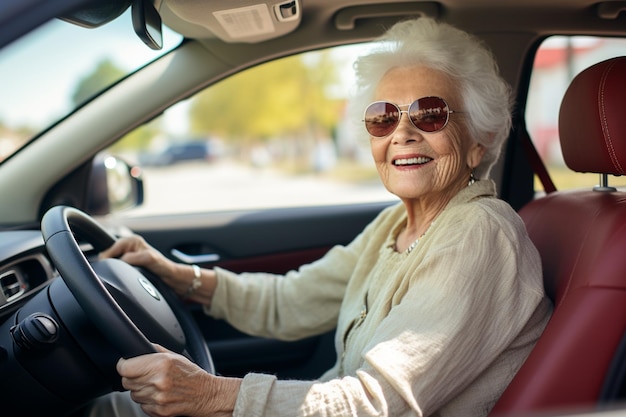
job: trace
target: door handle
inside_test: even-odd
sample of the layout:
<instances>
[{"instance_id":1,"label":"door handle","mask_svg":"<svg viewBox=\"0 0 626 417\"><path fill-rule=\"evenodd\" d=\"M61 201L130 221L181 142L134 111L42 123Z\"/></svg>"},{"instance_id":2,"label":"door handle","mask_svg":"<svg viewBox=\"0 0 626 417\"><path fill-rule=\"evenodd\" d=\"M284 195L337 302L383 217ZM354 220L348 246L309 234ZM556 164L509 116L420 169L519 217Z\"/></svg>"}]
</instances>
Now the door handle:
<instances>
[{"instance_id":1,"label":"door handle","mask_svg":"<svg viewBox=\"0 0 626 417\"><path fill-rule=\"evenodd\" d=\"M191 255L174 248L171 251L172 256L182 262L189 264L201 264L205 263L214 262L220 260L220 255L216 253L197 254Z\"/></svg>"}]
</instances>

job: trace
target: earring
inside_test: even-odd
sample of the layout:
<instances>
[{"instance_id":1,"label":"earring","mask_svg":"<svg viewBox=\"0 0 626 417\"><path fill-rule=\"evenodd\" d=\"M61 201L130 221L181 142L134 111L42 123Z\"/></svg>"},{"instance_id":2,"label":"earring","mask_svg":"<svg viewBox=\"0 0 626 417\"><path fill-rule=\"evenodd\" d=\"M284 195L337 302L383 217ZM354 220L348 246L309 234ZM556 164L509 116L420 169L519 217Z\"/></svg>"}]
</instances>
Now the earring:
<instances>
[{"instance_id":1,"label":"earring","mask_svg":"<svg viewBox=\"0 0 626 417\"><path fill-rule=\"evenodd\" d=\"M470 186L476 182L477 180L475 176L475 169L472 168L471 173L470 171L470 176L468 184L468 186Z\"/></svg>"}]
</instances>

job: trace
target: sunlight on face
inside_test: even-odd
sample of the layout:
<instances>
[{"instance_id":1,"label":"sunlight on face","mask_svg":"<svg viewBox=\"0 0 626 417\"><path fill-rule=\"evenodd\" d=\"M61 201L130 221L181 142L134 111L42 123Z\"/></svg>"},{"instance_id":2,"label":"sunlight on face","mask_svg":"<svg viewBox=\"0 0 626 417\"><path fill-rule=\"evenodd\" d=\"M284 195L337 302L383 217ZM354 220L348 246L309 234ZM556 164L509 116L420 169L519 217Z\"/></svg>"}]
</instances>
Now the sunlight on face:
<instances>
[{"instance_id":1,"label":"sunlight on face","mask_svg":"<svg viewBox=\"0 0 626 417\"><path fill-rule=\"evenodd\" d=\"M482 148L470 139L463 122L462 100L456 83L444 73L422 66L393 68L383 77L377 87L375 100L384 100L400 105L402 110L406 110L409 104L419 98L427 96L437 96L445 99L451 109L461 113L451 113L449 122L442 130L431 133L423 132L413 126L404 112L399 124L393 133L381 138L371 138L371 151L380 176L386 188L391 192L404 200L432 200L446 202L468 183L472 166L476 166L482 156Z\"/></svg>"}]
</instances>

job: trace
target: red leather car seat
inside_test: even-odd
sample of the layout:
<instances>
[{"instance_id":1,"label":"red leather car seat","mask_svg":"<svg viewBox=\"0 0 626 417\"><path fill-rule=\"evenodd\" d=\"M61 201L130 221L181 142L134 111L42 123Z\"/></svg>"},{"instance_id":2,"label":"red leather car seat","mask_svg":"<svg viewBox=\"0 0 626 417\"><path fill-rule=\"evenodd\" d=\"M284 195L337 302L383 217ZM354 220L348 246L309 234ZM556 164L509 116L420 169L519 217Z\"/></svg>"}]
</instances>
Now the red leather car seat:
<instances>
[{"instance_id":1,"label":"red leather car seat","mask_svg":"<svg viewBox=\"0 0 626 417\"><path fill-rule=\"evenodd\" d=\"M572 411L595 407L613 390L623 377L624 347L619 348L626 332L626 193L605 186L587 190L554 192L533 201L519 211L542 258L545 287L555 305L554 313L541 338L523 366L492 411L491 415L529 415L549 410ZM559 114L559 134L565 161L569 168L577 172L622 175L626 174L626 56L603 61L583 71L573 80L564 97Z\"/></svg>"}]
</instances>

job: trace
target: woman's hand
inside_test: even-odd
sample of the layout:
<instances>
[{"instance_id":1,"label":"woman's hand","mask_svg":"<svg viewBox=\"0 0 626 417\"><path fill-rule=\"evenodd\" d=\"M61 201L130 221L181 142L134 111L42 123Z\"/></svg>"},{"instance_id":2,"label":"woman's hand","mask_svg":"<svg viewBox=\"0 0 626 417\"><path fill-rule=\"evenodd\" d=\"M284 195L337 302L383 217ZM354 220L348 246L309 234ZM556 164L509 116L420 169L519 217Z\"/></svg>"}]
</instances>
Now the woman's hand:
<instances>
[{"instance_id":1,"label":"woman's hand","mask_svg":"<svg viewBox=\"0 0 626 417\"><path fill-rule=\"evenodd\" d=\"M164 279L174 276L177 271L177 264L167 258L154 248L147 243L141 236L135 235L124 237L119 239L110 247L100 253L100 258L118 258L132 265L144 267Z\"/></svg>"},{"instance_id":2,"label":"woman's hand","mask_svg":"<svg viewBox=\"0 0 626 417\"><path fill-rule=\"evenodd\" d=\"M129 359L120 359L117 364L117 371L122 377L122 386L131 392L131 399L140 404L145 413L155 417L176 416L231 416L241 383L241 379L218 377L210 374L203 370L183 356L169 351L162 347L157 345L158 353L143 355Z\"/></svg>"},{"instance_id":3,"label":"woman's hand","mask_svg":"<svg viewBox=\"0 0 626 417\"><path fill-rule=\"evenodd\" d=\"M111 247L100 253L100 258L118 258L132 265L143 267L147 269L158 276L180 296L205 305L210 305L213 293L217 284L216 275L212 270L202 269L200 273L200 286L195 288L190 293L195 277L193 266L173 262L147 243L141 236L132 235L118 239Z\"/></svg>"}]
</instances>

